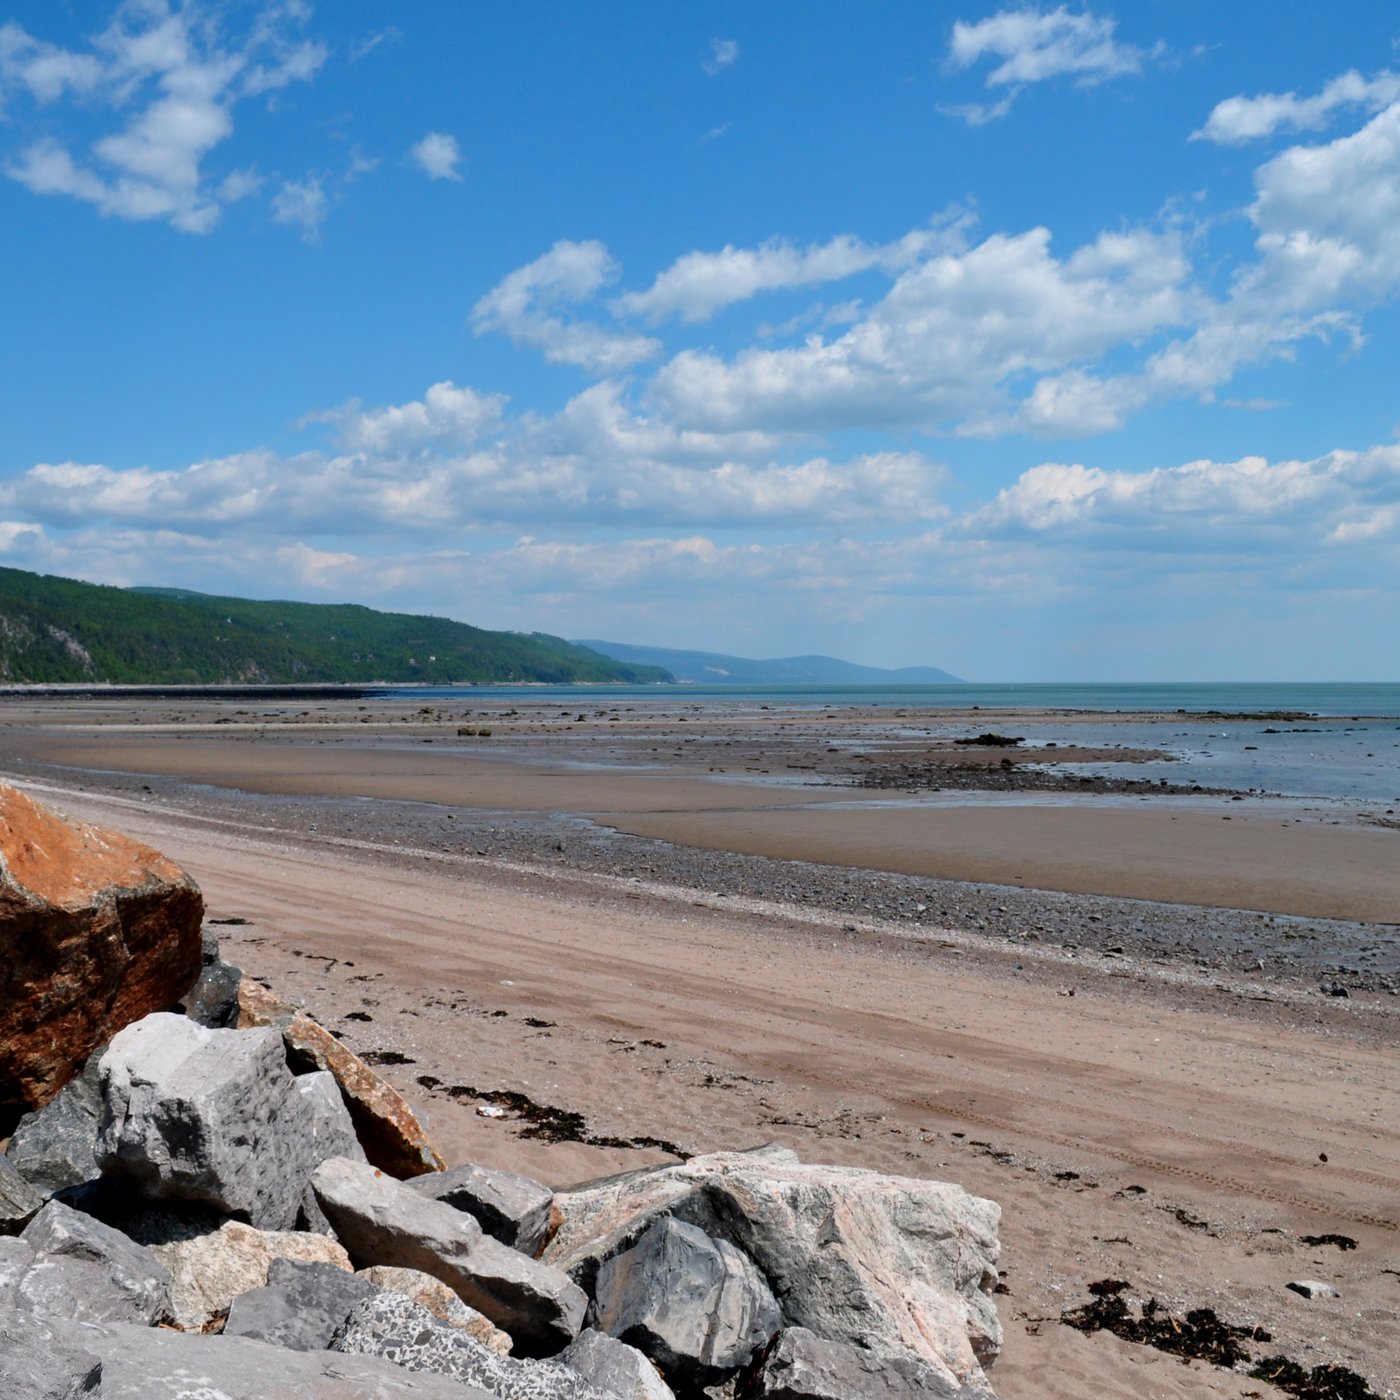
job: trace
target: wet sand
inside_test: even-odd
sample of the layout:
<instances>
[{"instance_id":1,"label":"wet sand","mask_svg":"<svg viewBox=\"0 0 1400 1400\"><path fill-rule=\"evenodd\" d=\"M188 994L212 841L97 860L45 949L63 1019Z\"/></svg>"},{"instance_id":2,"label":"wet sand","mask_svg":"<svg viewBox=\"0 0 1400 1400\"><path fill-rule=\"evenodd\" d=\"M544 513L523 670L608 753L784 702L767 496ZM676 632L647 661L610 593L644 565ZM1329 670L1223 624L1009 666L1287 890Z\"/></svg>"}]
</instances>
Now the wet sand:
<instances>
[{"instance_id":1,"label":"wet sand","mask_svg":"<svg viewBox=\"0 0 1400 1400\"><path fill-rule=\"evenodd\" d=\"M471 1090L510 1089L584 1115L589 1135L709 1150L778 1138L810 1157L955 1180L1003 1204L1005 1357L990 1375L1001 1398L1268 1396L1271 1387L1059 1324L1097 1278L1117 1277L1176 1310L1209 1305L1230 1321L1268 1326L1277 1340L1261 1352L1353 1366L1387 1397L1400 1370L1400 1079L1395 1074L1400 1002L1380 990L1339 999L1302 985L1243 982L1226 968L1134 954L1131 929L1109 930L1129 951L1089 955L1060 938L980 932L931 910L910 921L888 902L858 917L819 901L725 895L706 877L707 845L891 869L902 846L979 878L1031 885L1068 866L1091 891L1116 878L1133 894L1160 888L1246 905L1293 879L1280 904L1390 897L1400 837L1298 812L1299 827L1259 808L866 807L867 792L774 785L715 781L705 772L718 744L694 761L677 722L645 721L666 751L645 771L606 718L521 732L489 756L426 724L379 716L349 743L348 725L212 736L203 717L107 732L0 720L0 767L59 807L119 826L163 849L197 875L220 927L228 955L306 1005L360 1050L390 1056L383 1071L423 1110L451 1159L473 1157L561 1183L666 1156L657 1149L543 1143L522 1136L523 1124L480 1116ZM651 841L652 878L573 862L564 840L554 865L511 846L428 840L473 806L528 825L568 811L698 848L671 866ZM809 762L826 747L761 716L750 730L760 763ZM1296 1277L1333 1281L1342 1297L1308 1302L1283 1286ZM1356 1240L1355 1251L1302 1243L1333 1232ZM1025 890L1005 893L1014 918L1037 903ZM1346 859L1357 872L1328 882L1328 867ZM373 821L403 811L418 824Z\"/></svg>"}]
</instances>

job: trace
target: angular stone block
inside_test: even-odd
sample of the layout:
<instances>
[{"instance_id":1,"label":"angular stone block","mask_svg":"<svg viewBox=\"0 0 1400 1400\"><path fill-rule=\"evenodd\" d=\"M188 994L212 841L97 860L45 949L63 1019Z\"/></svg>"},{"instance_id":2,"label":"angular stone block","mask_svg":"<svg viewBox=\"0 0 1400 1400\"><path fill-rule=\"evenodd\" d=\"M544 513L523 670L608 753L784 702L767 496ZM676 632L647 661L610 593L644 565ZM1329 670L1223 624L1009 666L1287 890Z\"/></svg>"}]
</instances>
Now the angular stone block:
<instances>
[{"instance_id":1,"label":"angular stone block","mask_svg":"<svg viewBox=\"0 0 1400 1400\"><path fill-rule=\"evenodd\" d=\"M337 1079L367 1159L375 1166L400 1180L443 1169L446 1163L413 1112L397 1091L312 1018L246 977L240 985L239 1027L275 1026L283 1033L289 1058L298 1071L329 1070Z\"/></svg>"},{"instance_id":2,"label":"angular stone block","mask_svg":"<svg viewBox=\"0 0 1400 1400\"><path fill-rule=\"evenodd\" d=\"M445 1171L418 1176L410 1183L415 1190L473 1215L487 1235L531 1257L536 1257L547 1241L551 1230L551 1216L554 1194L550 1188L519 1174L465 1163Z\"/></svg>"},{"instance_id":3,"label":"angular stone block","mask_svg":"<svg viewBox=\"0 0 1400 1400\"><path fill-rule=\"evenodd\" d=\"M438 1279L417 1269L382 1266L370 1266L358 1271L357 1275L382 1290L400 1293L426 1309L441 1321L457 1328L498 1355L510 1355L513 1345L511 1338L481 1313L465 1304L449 1286Z\"/></svg>"},{"instance_id":4,"label":"angular stone block","mask_svg":"<svg viewBox=\"0 0 1400 1400\"><path fill-rule=\"evenodd\" d=\"M632 1245L656 1219L669 1214L730 1242L754 1261L772 1288L788 1326L803 1326L822 1337L888 1355L908 1354L926 1361L947 1383L982 1384L982 1366L992 1364L1000 1348L1001 1331L992 1294L997 1278L999 1207L952 1184L891 1176L861 1169L803 1164L787 1149L772 1147L752 1152L715 1154L605 1180L555 1196L562 1224L542 1256L588 1287L605 1259Z\"/></svg>"},{"instance_id":5,"label":"angular stone block","mask_svg":"<svg viewBox=\"0 0 1400 1400\"><path fill-rule=\"evenodd\" d=\"M696 1387L718 1383L742 1369L783 1324L778 1306L761 1274L741 1252L726 1242L712 1239L698 1227L667 1218L654 1222L633 1247L604 1262L597 1275L595 1303L599 1329L640 1350L668 1374Z\"/></svg>"},{"instance_id":6,"label":"angular stone block","mask_svg":"<svg viewBox=\"0 0 1400 1400\"><path fill-rule=\"evenodd\" d=\"M186 873L153 850L118 833L83 822L66 820L10 785L0 784L0 1135L22 1114L46 1104L79 1070L97 1045L148 1012L172 1007L197 977L201 963L202 896Z\"/></svg>"},{"instance_id":7,"label":"angular stone block","mask_svg":"<svg viewBox=\"0 0 1400 1400\"><path fill-rule=\"evenodd\" d=\"M98 1394L102 1375L101 1362L93 1355L48 1334L46 1328L36 1328L32 1315L0 1305L0 1395L7 1400L73 1400Z\"/></svg>"},{"instance_id":8,"label":"angular stone block","mask_svg":"<svg viewBox=\"0 0 1400 1400\"><path fill-rule=\"evenodd\" d=\"M152 1252L111 1227L55 1201L48 1202L21 1234L0 1253L0 1303L39 1315L87 1322L126 1321L149 1325L164 1317L168 1310L169 1273Z\"/></svg>"},{"instance_id":9,"label":"angular stone block","mask_svg":"<svg viewBox=\"0 0 1400 1400\"><path fill-rule=\"evenodd\" d=\"M36 1351L60 1345L85 1351L102 1363L100 1400L499 1400L487 1391L429 1373L413 1373L373 1357L321 1352L297 1352L239 1337L195 1336L162 1329L113 1324L83 1326L60 1320L31 1317L28 1345ZM42 1400L59 1400L41 1393Z\"/></svg>"},{"instance_id":10,"label":"angular stone block","mask_svg":"<svg viewBox=\"0 0 1400 1400\"><path fill-rule=\"evenodd\" d=\"M756 1387L755 1400L995 1400L990 1389L979 1379L965 1385L946 1380L925 1363L910 1356L886 1356L842 1343L826 1341L803 1328L790 1328L781 1333L764 1362Z\"/></svg>"},{"instance_id":11,"label":"angular stone block","mask_svg":"<svg viewBox=\"0 0 1400 1400\"><path fill-rule=\"evenodd\" d=\"M315 1117L305 1095L297 1090L286 1064L281 1037L271 1028L250 1031L208 1030L180 1016L159 1012L123 1029L100 1059L106 1104L94 1155L104 1173L122 1174L140 1182L147 1195L197 1201L262 1228L277 1229L294 1224L307 1179L317 1163Z\"/></svg>"},{"instance_id":12,"label":"angular stone block","mask_svg":"<svg viewBox=\"0 0 1400 1400\"><path fill-rule=\"evenodd\" d=\"M236 1296L230 1307L222 1335L251 1337L273 1345L301 1351L326 1350L356 1304L378 1295L380 1290L363 1278L330 1265L274 1260L269 1270L267 1285Z\"/></svg>"},{"instance_id":13,"label":"angular stone block","mask_svg":"<svg viewBox=\"0 0 1400 1400\"><path fill-rule=\"evenodd\" d=\"M350 1274L352 1268L344 1249L334 1240L320 1235L296 1232L264 1232L239 1222L227 1222L217 1229L151 1246L153 1253L170 1272L170 1314L177 1328L200 1333L227 1315L236 1296L267 1284L274 1259L328 1264Z\"/></svg>"},{"instance_id":14,"label":"angular stone block","mask_svg":"<svg viewBox=\"0 0 1400 1400\"><path fill-rule=\"evenodd\" d=\"M82 1073L63 1087L45 1106L23 1116L14 1130L9 1149L10 1159L22 1175L46 1196L91 1180L99 1174L93 1153L102 1110L98 1056L90 1058Z\"/></svg>"},{"instance_id":15,"label":"angular stone block","mask_svg":"<svg viewBox=\"0 0 1400 1400\"><path fill-rule=\"evenodd\" d=\"M466 1385L478 1386L503 1400L619 1400L613 1394L596 1389L575 1371L552 1361L522 1361L494 1354L401 1295L388 1293L355 1307L332 1345L337 1352L382 1357L412 1372L428 1372L450 1377Z\"/></svg>"},{"instance_id":16,"label":"angular stone block","mask_svg":"<svg viewBox=\"0 0 1400 1400\"><path fill-rule=\"evenodd\" d=\"M448 1284L463 1300L511 1335L518 1353L529 1356L553 1355L577 1335L588 1302L583 1292L562 1272L532 1260L485 1236L472 1217L420 1194L371 1166L334 1158L318 1167L311 1184L339 1239L359 1265L382 1264L420 1269Z\"/></svg>"},{"instance_id":17,"label":"angular stone block","mask_svg":"<svg viewBox=\"0 0 1400 1400\"><path fill-rule=\"evenodd\" d=\"M674 1393L663 1379L652 1361L634 1348L592 1328L583 1331L556 1360L575 1371L597 1388L622 1400L675 1400Z\"/></svg>"},{"instance_id":18,"label":"angular stone block","mask_svg":"<svg viewBox=\"0 0 1400 1400\"><path fill-rule=\"evenodd\" d=\"M18 1233L37 1213L44 1203L44 1197L24 1178L5 1154L0 1153L0 1235Z\"/></svg>"}]
</instances>

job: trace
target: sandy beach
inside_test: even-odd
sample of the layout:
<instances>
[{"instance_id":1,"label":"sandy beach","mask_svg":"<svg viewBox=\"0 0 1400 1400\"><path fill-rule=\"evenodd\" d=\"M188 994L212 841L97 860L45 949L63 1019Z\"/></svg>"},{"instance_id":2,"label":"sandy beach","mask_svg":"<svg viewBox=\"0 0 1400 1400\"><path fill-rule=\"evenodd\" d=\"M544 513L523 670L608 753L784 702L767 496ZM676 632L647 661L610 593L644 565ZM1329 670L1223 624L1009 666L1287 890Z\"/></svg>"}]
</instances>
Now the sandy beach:
<instances>
[{"instance_id":1,"label":"sandy beach","mask_svg":"<svg viewBox=\"0 0 1400 1400\"><path fill-rule=\"evenodd\" d=\"M599 693L570 703L458 704L8 701L0 715L0 770L57 808L123 828L182 862L203 886L229 957L300 1002L374 1060L425 1116L448 1157L514 1167L558 1184L684 1153L781 1140L808 1157L954 1180L1002 1204L1006 1351L990 1376L1001 1398L1279 1396L1268 1384L1061 1324L1097 1280L1115 1278L1180 1314L1198 1306L1273 1334L1255 1353L1356 1369L1380 1396L1400 1394L1400 1081L1396 1074L1400 833L1357 810L1221 794L907 795L861 786L862 765L968 765L939 725L1008 723L1052 743L1062 717L887 715L612 705ZM581 1142L529 1138L527 1118L480 1114L499 1090L582 1116ZM1298 1278L1328 1281L1340 1296L1307 1300L1285 1286ZM1133 762L1131 753L1077 751L1062 763Z\"/></svg>"}]
</instances>

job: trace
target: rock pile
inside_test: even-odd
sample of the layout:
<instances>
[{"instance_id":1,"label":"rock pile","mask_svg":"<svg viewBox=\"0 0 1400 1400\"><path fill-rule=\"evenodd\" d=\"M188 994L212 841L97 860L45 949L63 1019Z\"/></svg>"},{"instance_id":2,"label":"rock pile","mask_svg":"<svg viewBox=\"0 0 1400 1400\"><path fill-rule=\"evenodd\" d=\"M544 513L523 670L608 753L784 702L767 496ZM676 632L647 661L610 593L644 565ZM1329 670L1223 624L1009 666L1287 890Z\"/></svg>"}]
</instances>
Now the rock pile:
<instances>
[{"instance_id":1,"label":"rock pile","mask_svg":"<svg viewBox=\"0 0 1400 1400\"><path fill-rule=\"evenodd\" d=\"M406 1103L318 1024L221 963L210 944L199 979L185 978L182 1012L155 1010L120 1027L98 1052L21 1119L0 1158L0 1395L7 1400L180 1400L218 1395L223 1400L386 1400L396 1396L443 1400L874 1400L993 1400L984 1372L1001 1346L993 1304L999 1208L950 1185L805 1164L778 1146L706 1156L555 1192L523 1177L470 1164L447 1169ZM22 1101L31 1088L2 1086Z\"/></svg>"}]
</instances>

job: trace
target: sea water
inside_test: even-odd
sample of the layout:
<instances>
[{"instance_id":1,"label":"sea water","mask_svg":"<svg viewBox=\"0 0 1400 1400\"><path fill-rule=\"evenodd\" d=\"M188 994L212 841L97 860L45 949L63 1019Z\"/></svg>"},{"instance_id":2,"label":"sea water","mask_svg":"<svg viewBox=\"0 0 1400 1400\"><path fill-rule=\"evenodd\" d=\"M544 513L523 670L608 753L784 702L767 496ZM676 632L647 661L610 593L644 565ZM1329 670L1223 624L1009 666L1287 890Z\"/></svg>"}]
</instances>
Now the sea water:
<instances>
[{"instance_id":1,"label":"sea water","mask_svg":"<svg viewBox=\"0 0 1400 1400\"><path fill-rule=\"evenodd\" d=\"M895 726L902 711L990 709L1058 712L1051 718L1015 727L1014 717L998 716L997 728L1025 735L1024 758L1055 763L1056 755L1044 743L1160 750L1170 757L1157 762L1096 764L1081 771L1302 797L1332 799L1400 809L1400 683L963 684L934 686L725 685L627 686L482 686L385 688L384 696L458 702L555 701L565 708L630 705L761 706L809 713L836 713L845 708L888 710ZM975 720L934 728L955 737L972 736L981 728ZM933 731L916 723L906 731L911 737ZM1211 718L1254 714L1258 719Z\"/></svg>"}]
</instances>

